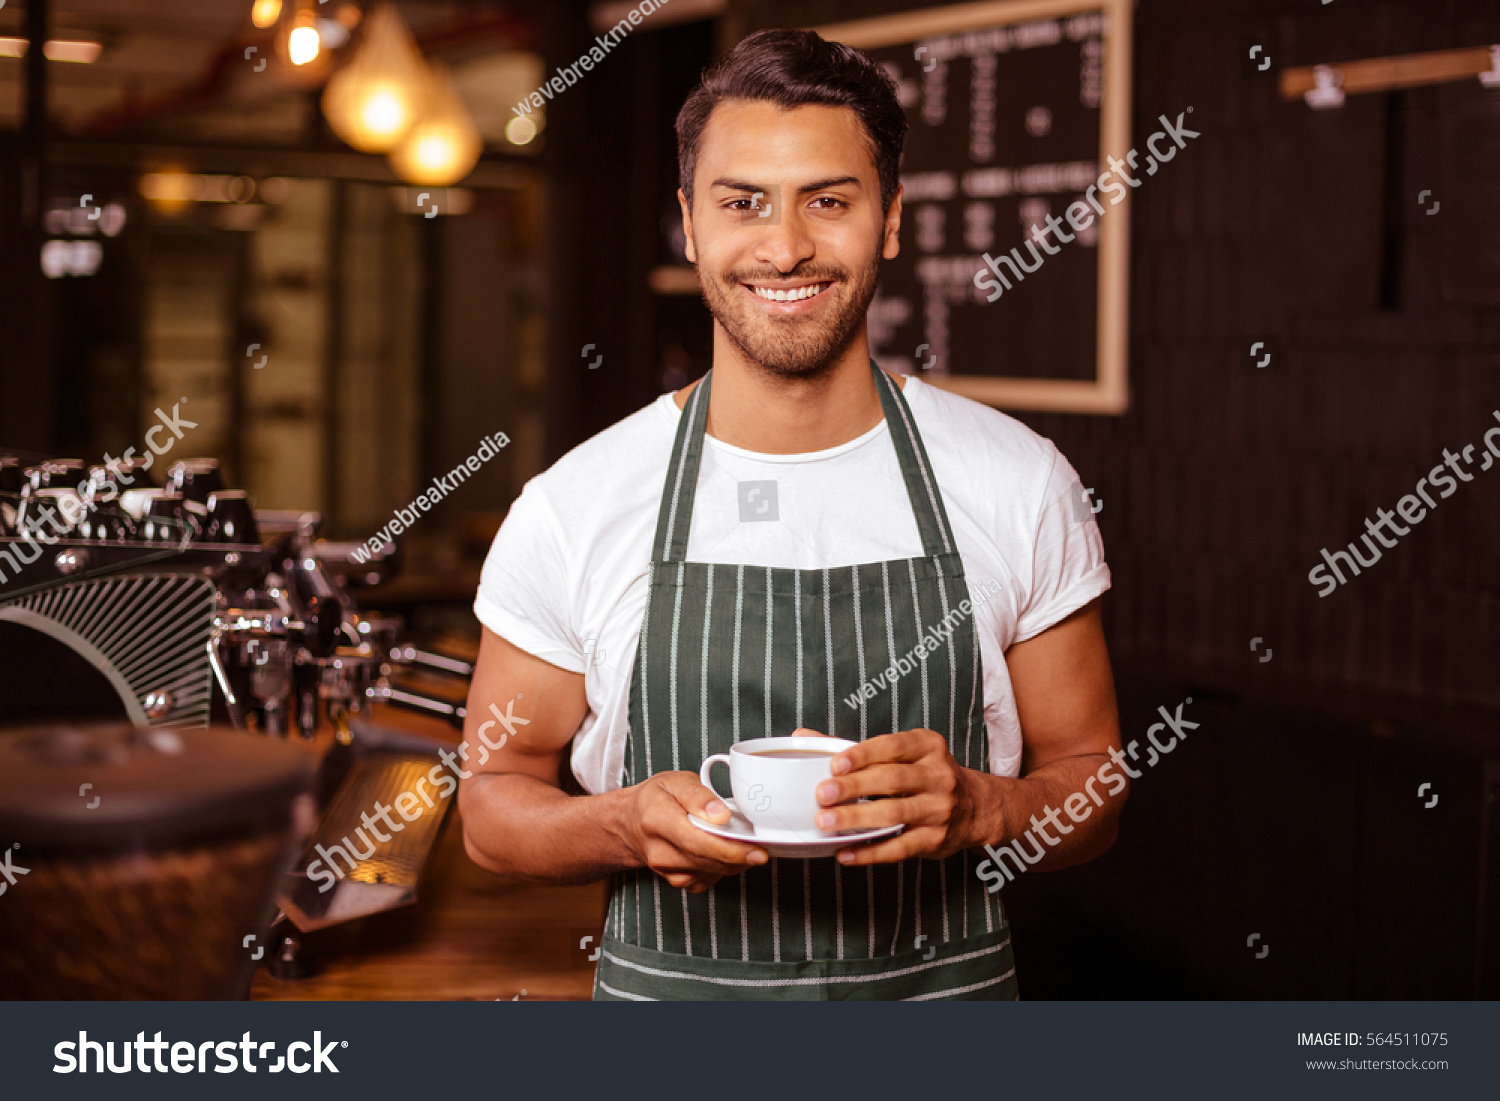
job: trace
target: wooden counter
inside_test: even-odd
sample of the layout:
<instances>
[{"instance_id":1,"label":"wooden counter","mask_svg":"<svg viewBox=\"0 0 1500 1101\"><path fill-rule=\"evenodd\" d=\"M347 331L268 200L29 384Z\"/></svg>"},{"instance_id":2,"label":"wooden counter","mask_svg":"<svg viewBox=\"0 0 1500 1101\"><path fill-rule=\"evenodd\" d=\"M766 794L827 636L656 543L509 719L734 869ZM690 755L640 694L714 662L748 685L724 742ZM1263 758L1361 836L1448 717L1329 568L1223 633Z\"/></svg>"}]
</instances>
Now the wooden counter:
<instances>
[{"instance_id":1,"label":"wooden counter","mask_svg":"<svg viewBox=\"0 0 1500 1101\"><path fill-rule=\"evenodd\" d=\"M511 884L473 864L464 851L458 806L454 803L427 869L415 904L304 935L305 946L315 960L316 972L306 979L281 981L259 968L252 985L251 1000L482 1000L524 998L563 1000L591 998L594 965L586 957L597 948L605 900L604 884L556 887ZM372 716L379 722L457 744L461 737L445 723L382 706ZM581 938L594 937L585 949L578 948ZM324 737L311 745L314 751L327 744Z\"/></svg>"}]
</instances>

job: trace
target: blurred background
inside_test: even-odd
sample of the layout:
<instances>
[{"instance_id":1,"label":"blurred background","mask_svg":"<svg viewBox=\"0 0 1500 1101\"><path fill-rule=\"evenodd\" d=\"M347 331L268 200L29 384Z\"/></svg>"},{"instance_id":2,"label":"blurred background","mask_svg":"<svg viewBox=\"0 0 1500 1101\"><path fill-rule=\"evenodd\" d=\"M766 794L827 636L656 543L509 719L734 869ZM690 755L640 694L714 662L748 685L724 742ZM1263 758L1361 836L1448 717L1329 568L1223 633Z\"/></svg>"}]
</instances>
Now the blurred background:
<instances>
[{"instance_id":1,"label":"blurred background","mask_svg":"<svg viewBox=\"0 0 1500 1101\"><path fill-rule=\"evenodd\" d=\"M1197 139L1131 196L1128 276L1129 408L1111 415L1007 408L1062 449L1093 493L1114 582L1103 606L1127 741L1190 695L1195 736L1135 787L1119 845L1100 862L1007 886L1025 997L1463 997L1500 995L1500 475L1475 474L1364 575L1321 599L1306 574L1443 458L1483 439L1500 406L1500 53L1500 5L1488 0L1140 0L1134 10L1130 145L1189 107ZM747 33L764 27L828 25L931 8L915 0L669 0L590 72L533 113L511 110L634 8L631 3L243 0L10 0L0 13L0 443L25 455L117 456L177 401L196 423L182 454L218 456L228 484L249 489L259 508L319 510L327 537L361 541L496 431L512 442L405 539L402 576L360 599L405 614L418 632L478 635L470 607L487 543L524 482L574 445L709 367L710 322L681 253L673 117L704 66ZM1279 83L1287 71L1432 51L1479 51L1495 70L1397 75L1315 106ZM1001 151L1028 130L1028 102L1003 97L994 110ZM881 359L894 369L920 370L904 347ZM955 359L985 354L955 339Z\"/></svg>"}]
</instances>

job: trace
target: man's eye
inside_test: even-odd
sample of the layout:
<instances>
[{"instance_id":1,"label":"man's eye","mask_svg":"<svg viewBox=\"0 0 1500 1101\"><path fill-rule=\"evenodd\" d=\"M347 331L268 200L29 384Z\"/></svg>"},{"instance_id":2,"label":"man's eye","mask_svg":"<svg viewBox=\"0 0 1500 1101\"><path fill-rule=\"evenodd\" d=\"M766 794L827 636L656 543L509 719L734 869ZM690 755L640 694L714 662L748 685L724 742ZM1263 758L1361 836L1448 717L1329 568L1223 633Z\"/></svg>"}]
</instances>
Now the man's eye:
<instances>
[{"instance_id":1,"label":"man's eye","mask_svg":"<svg viewBox=\"0 0 1500 1101\"><path fill-rule=\"evenodd\" d=\"M847 207L848 204L843 201L830 196L823 196L814 200L814 204L818 209L829 210Z\"/></svg>"}]
</instances>

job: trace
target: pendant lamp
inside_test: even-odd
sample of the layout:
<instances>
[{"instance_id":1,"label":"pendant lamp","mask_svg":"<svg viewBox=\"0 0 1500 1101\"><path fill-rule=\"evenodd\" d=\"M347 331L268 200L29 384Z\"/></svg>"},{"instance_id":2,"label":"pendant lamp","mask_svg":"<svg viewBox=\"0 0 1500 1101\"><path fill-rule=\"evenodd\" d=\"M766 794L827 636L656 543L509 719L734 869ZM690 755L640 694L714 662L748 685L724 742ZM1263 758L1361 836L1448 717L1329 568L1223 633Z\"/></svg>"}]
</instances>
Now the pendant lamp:
<instances>
[{"instance_id":1,"label":"pendant lamp","mask_svg":"<svg viewBox=\"0 0 1500 1101\"><path fill-rule=\"evenodd\" d=\"M387 152L398 146L424 112L428 95L429 77L426 66L399 12L389 3L378 6L367 16L362 39L351 61L329 80L322 99L323 111L331 127L340 138L358 150L374 153Z\"/></svg>"},{"instance_id":2,"label":"pendant lamp","mask_svg":"<svg viewBox=\"0 0 1500 1101\"><path fill-rule=\"evenodd\" d=\"M426 111L398 148L391 152L388 158L397 175L410 184L442 187L456 183L472 170L484 148L482 138L446 68L437 62L431 68Z\"/></svg>"}]
</instances>

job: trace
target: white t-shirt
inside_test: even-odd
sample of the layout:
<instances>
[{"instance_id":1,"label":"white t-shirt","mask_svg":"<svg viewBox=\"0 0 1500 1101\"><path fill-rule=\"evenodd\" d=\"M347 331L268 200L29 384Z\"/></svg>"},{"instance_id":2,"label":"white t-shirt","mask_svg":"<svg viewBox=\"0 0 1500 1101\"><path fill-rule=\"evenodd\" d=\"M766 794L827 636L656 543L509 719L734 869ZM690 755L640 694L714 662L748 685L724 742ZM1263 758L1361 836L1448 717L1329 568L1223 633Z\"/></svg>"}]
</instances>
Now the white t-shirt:
<instances>
[{"instance_id":1,"label":"white t-shirt","mask_svg":"<svg viewBox=\"0 0 1500 1101\"><path fill-rule=\"evenodd\" d=\"M523 650L570 671L584 673L589 711L573 741L572 768L585 791L596 794L620 787L628 732L629 685L648 591L649 563L664 480L681 412L669 393L580 445L527 484L512 506L487 556L474 608L480 623ZM1004 654L1012 644L1037 635L1104 592L1110 583L1100 535L1077 475L1052 442L997 410L908 377L903 391L930 458L972 594L993 593L975 607L975 630L980 645L990 772L1018 776L1023 742ZM921 556L924 548L885 421L867 433L834 449L790 455L752 453L706 436L687 555L689 561L812 569Z\"/></svg>"}]
</instances>

